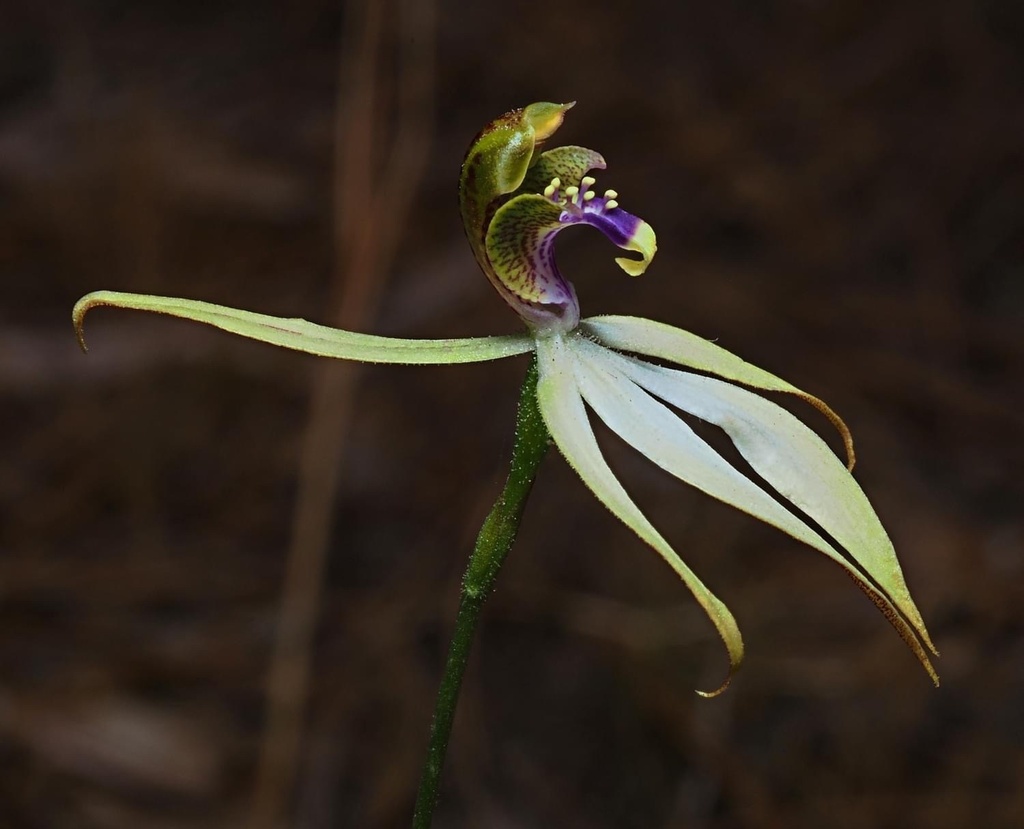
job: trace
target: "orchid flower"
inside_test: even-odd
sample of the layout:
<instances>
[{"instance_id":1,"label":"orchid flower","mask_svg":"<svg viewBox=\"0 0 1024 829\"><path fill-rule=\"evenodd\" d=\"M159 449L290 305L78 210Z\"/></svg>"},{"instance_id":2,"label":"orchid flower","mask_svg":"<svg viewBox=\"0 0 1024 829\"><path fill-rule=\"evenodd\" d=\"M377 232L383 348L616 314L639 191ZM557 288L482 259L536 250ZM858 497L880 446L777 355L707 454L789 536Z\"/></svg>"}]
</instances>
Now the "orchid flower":
<instances>
[{"instance_id":1,"label":"orchid flower","mask_svg":"<svg viewBox=\"0 0 1024 829\"><path fill-rule=\"evenodd\" d=\"M375 363L446 364L478 362L535 352L537 364L536 400L546 428L560 452L601 503L663 557L707 613L727 647L731 677L743 659L743 639L731 612L701 581L637 507L610 468L597 445L587 408L636 450L675 477L791 535L840 564L883 613L938 684L927 650L937 654L907 587L894 548L868 500L851 473L854 459L850 433L841 419L822 401L701 337L659 322L627 316L599 316L581 320L576 291L555 264L554 239L562 229L581 224L594 227L628 254L615 260L628 275L642 275L656 254L656 236L648 224L619 206L619 195L610 189L598 194L592 172L606 167L601 154L572 145L541 151L541 144L557 130L571 104L536 103L497 118L476 137L464 161L460 181L460 209L474 257L496 290L526 324L526 332L516 335L434 340L398 339L337 330L299 319L279 318L192 300L102 291L84 296L73 309L74 326L84 350L83 319L88 310L102 305L157 312L201 322L239 335L310 354ZM818 408L838 428L849 460L845 465L812 430L785 409L750 390L791 393ZM674 408L722 428L761 481L745 476L695 433Z\"/></svg>"}]
</instances>

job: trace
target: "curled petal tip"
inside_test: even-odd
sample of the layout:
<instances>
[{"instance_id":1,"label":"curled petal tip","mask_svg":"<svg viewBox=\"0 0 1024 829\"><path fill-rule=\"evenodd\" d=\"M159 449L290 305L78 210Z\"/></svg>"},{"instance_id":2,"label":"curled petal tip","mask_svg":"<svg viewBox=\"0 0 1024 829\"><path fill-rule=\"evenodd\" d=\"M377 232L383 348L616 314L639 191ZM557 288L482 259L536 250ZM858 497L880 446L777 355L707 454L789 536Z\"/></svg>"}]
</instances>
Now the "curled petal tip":
<instances>
[{"instance_id":1,"label":"curled petal tip","mask_svg":"<svg viewBox=\"0 0 1024 829\"><path fill-rule=\"evenodd\" d=\"M621 245L626 249L640 253L642 258L638 260L626 257L619 257L615 260L622 270L632 276L638 276L645 272L657 251L657 245L656 236L651 226L646 221L639 220L625 245Z\"/></svg>"},{"instance_id":2,"label":"curled petal tip","mask_svg":"<svg viewBox=\"0 0 1024 829\"><path fill-rule=\"evenodd\" d=\"M625 257L617 257L615 261L626 274L633 276L639 276L646 270L647 262L642 260L636 260Z\"/></svg>"},{"instance_id":3,"label":"curled petal tip","mask_svg":"<svg viewBox=\"0 0 1024 829\"><path fill-rule=\"evenodd\" d=\"M843 442L846 456L846 465L849 472L853 471L856 461L853 438L849 428L840 416L823 401L805 392L797 390L796 394L821 412L829 420L839 433Z\"/></svg>"},{"instance_id":4,"label":"curled petal tip","mask_svg":"<svg viewBox=\"0 0 1024 829\"><path fill-rule=\"evenodd\" d=\"M84 335L84 319L89 310L99 305L105 304L104 299L106 292L102 291L96 291L88 294L77 301L72 312L72 320L78 344L83 353L87 353L88 349Z\"/></svg>"},{"instance_id":5,"label":"curled petal tip","mask_svg":"<svg viewBox=\"0 0 1024 829\"><path fill-rule=\"evenodd\" d=\"M714 698L720 695L727 690L731 683L733 675L732 670L722 684L716 689L712 691L706 691L696 690L695 693L703 698L708 699Z\"/></svg>"},{"instance_id":6,"label":"curled petal tip","mask_svg":"<svg viewBox=\"0 0 1024 829\"><path fill-rule=\"evenodd\" d=\"M729 666L727 675L719 687L710 691L695 690L696 694L706 699L714 698L725 692L729 687L733 678L741 666L744 655L744 646L738 629L730 613L727 617L728 624L719 618L719 614L709 613L710 617L718 629L728 652Z\"/></svg>"}]
</instances>

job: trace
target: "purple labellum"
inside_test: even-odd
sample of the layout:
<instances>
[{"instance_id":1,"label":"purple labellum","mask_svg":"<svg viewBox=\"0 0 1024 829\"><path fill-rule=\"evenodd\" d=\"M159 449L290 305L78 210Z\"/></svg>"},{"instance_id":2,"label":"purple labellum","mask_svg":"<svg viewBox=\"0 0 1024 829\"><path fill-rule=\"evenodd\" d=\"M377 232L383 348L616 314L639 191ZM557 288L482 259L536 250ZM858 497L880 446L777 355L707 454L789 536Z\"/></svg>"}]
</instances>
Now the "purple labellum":
<instances>
[{"instance_id":1,"label":"purple labellum","mask_svg":"<svg viewBox=\"0 0 1024 829\"><path fill-rule=\"evenodd\" d=\"M545 195L562 208L559 220L563 225L582 223L588 224L598 229L615 245L622 248L629 248L634 243L638 231L645 222L617 206L617 192L608 189L603 196L597 196L595 191L590 189L596 181L593 177L584 176L579 187L570 186L559 192L556 178L545 190Z\"/></svg>"},{"instance_id":2,"label":"purple labellum","mask_svg":"<svg viewBox=\"0 0 1024 829\"><path fill-rule=\"evenodd\" d=\"M577 223L595 226L618 247L641 254L639 259L620 257L615 261L631 276L643 273L656 251L656 238L648 223L618 208L617 194L609 189L601 197L592 188L596 180L587 174L592 170L606 168L605 160L599 153L581 146L564 146L538 153L539 144L555 132L570 105L542 103L511 112L493 122L476 138L464 161L460 186L460 200L468 237L482 269L503 298L536 333L569 332L577 327L581 314L573 285L560 274L554 258L554 236L563 228Z\"/></svg>"},{"instance_id":3,"label":"purple labellum","mask_svg":"<svg viewBox=\"0 0 1024 829\"><path fill-rule=\"evenodd\" d=\"M593 188L595 178L582 175L577 184L563 186L561 179L555 175L540 194L520 191L496 211L488 227L485 247L488 261L499 280L506 300L536 332L572 331L579 323L580 313L574 288L558 269L554 254L554 239L558 232L571 225L588 224L598 229L619 248L640 253L641 259L621 257L615 261L628 273L636 276L645 270L656 249L654 233L646 222L619 208L615 191L609 190L599 197Z\"/></svg>"}]
</instances>

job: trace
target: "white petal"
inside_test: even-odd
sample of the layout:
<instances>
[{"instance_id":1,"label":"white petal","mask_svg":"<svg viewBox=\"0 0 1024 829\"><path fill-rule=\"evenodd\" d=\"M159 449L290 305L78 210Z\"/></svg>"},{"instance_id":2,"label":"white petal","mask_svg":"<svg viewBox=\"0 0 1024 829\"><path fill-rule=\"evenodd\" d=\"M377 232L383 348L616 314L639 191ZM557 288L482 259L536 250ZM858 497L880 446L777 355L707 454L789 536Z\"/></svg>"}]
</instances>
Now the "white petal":
<instances>
[{"instance_id":1,"label":"white petal","mask_svg":"<svg viewBox=\"0 0 1024 829\"><path fill-rule=\"evenodd\" d=\"M659 553L683 580L714 623L726 645L730 660L730 677L742 661L743 651L742 638L732 615L725 605L710 592L650 523L630 498L605 461L594 436L576 381L573 356L561 337L539 338L537 345L539 375L538 390L538 403L548 429L565 458L595 495L606 507ZM728 680L715 693L725 690Z\"/></svg>"},{"instance_id":2,"label":"white petal","mask_svg":"<svg viewBox=\"0 0 1024 829\"><path fill-rule=\"evenodd\" d=\"M887 616L934 678L934 671L913 634L892 605L898 607L930 649L935 650L905 583L892 545L858 483L819 437L788 411L744 389L710 378L652 365L614 353L581 337L575 342L582 395L609 426L650 459L684 481L775 526L820 551L844 567ZM724 428L751 467L784 496L829 532L882 588L882 593L816 532L730 465L665 406L652 398L643 388L680 409Z\"/></svg>"},{"instance_id":3,"label":"white petal","mask_svg":"<svg viewBox=\"0 0 1024 829\"><path fill-rule=\"evenodd\" d=\"M107 306L160 313L206 324L245 337L293 350L320 356L376 363L423 364L450 364L486 361L524 353L534 349L533 338L526 334L475 338L426 340L400 339L350 332L319 325L300 319L275 317L193 300L106 291L97 291L80 299L73 310L73 320L80 344L85 348L82 328L85 314L94 307Z\"/></svg>"},{"instance_id":4,"label":"white petal","mask_svg":"<svg viewBox=\"0 0 1024 829\"><path fill-rule=\"evenodd\" d=\"M855 460L852 437L846 424L826 403L776 376L743 360L720 346L685 330L643 318L623 316L600 316L586 319L580 325L581 330L611 348L666 360L757 388L794 394L814 406L828 418L840 433L845 447L848 468L852 470Z\"/></svg>"}]
</instances>

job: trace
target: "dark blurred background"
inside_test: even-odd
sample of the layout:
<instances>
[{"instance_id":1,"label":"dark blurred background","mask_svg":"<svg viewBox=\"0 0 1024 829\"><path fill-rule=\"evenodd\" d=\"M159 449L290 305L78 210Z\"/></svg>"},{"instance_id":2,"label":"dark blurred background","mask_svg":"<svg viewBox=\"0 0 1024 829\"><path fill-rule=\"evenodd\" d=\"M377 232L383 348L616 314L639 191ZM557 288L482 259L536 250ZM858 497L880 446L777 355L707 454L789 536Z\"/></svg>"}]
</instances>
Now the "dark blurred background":
<instances>
[{"instance_id":1,"label":"dark blurred background","mask_svg":"<svg viewBox=\"0 0 1024 829\"><path fill-rule=\"evenodd\" d=\"M637 313L689 328L824 398L848 420L858 442L858 476L887 527L942 656L938 691L873 606L823 557L674 481L602 433L614 466L663 533L734 611L747 639L748 661L726 695L706 702L692 692L716 684L726 664L715 632L664 563L602 509L554 452L547 460L475 650L456 727L436 827L923 827L1024 827L1024 422L1024 6L1016 0L713 2L439 2L72 2L3 4L0 16L0 819L2 827L387 827L407 825L464 562L477 528L504 477L523 358L472 367L344 369L182 322L104 309L89 317L90 356L77 352L68 316L76 298L97 288L179 295L400 336L456 336L517 331L517 322L474 267L459 221L454 186L468 140L495 115L535 100L579 100L557 139L603 151L610 167L598 180L658 230L659 257L639 281L623 276L606 241L588 230L564 235L559 254L587 313ZM817 412L796 408L813 427L829 429Z\"/></svg>"}]
</instances>

